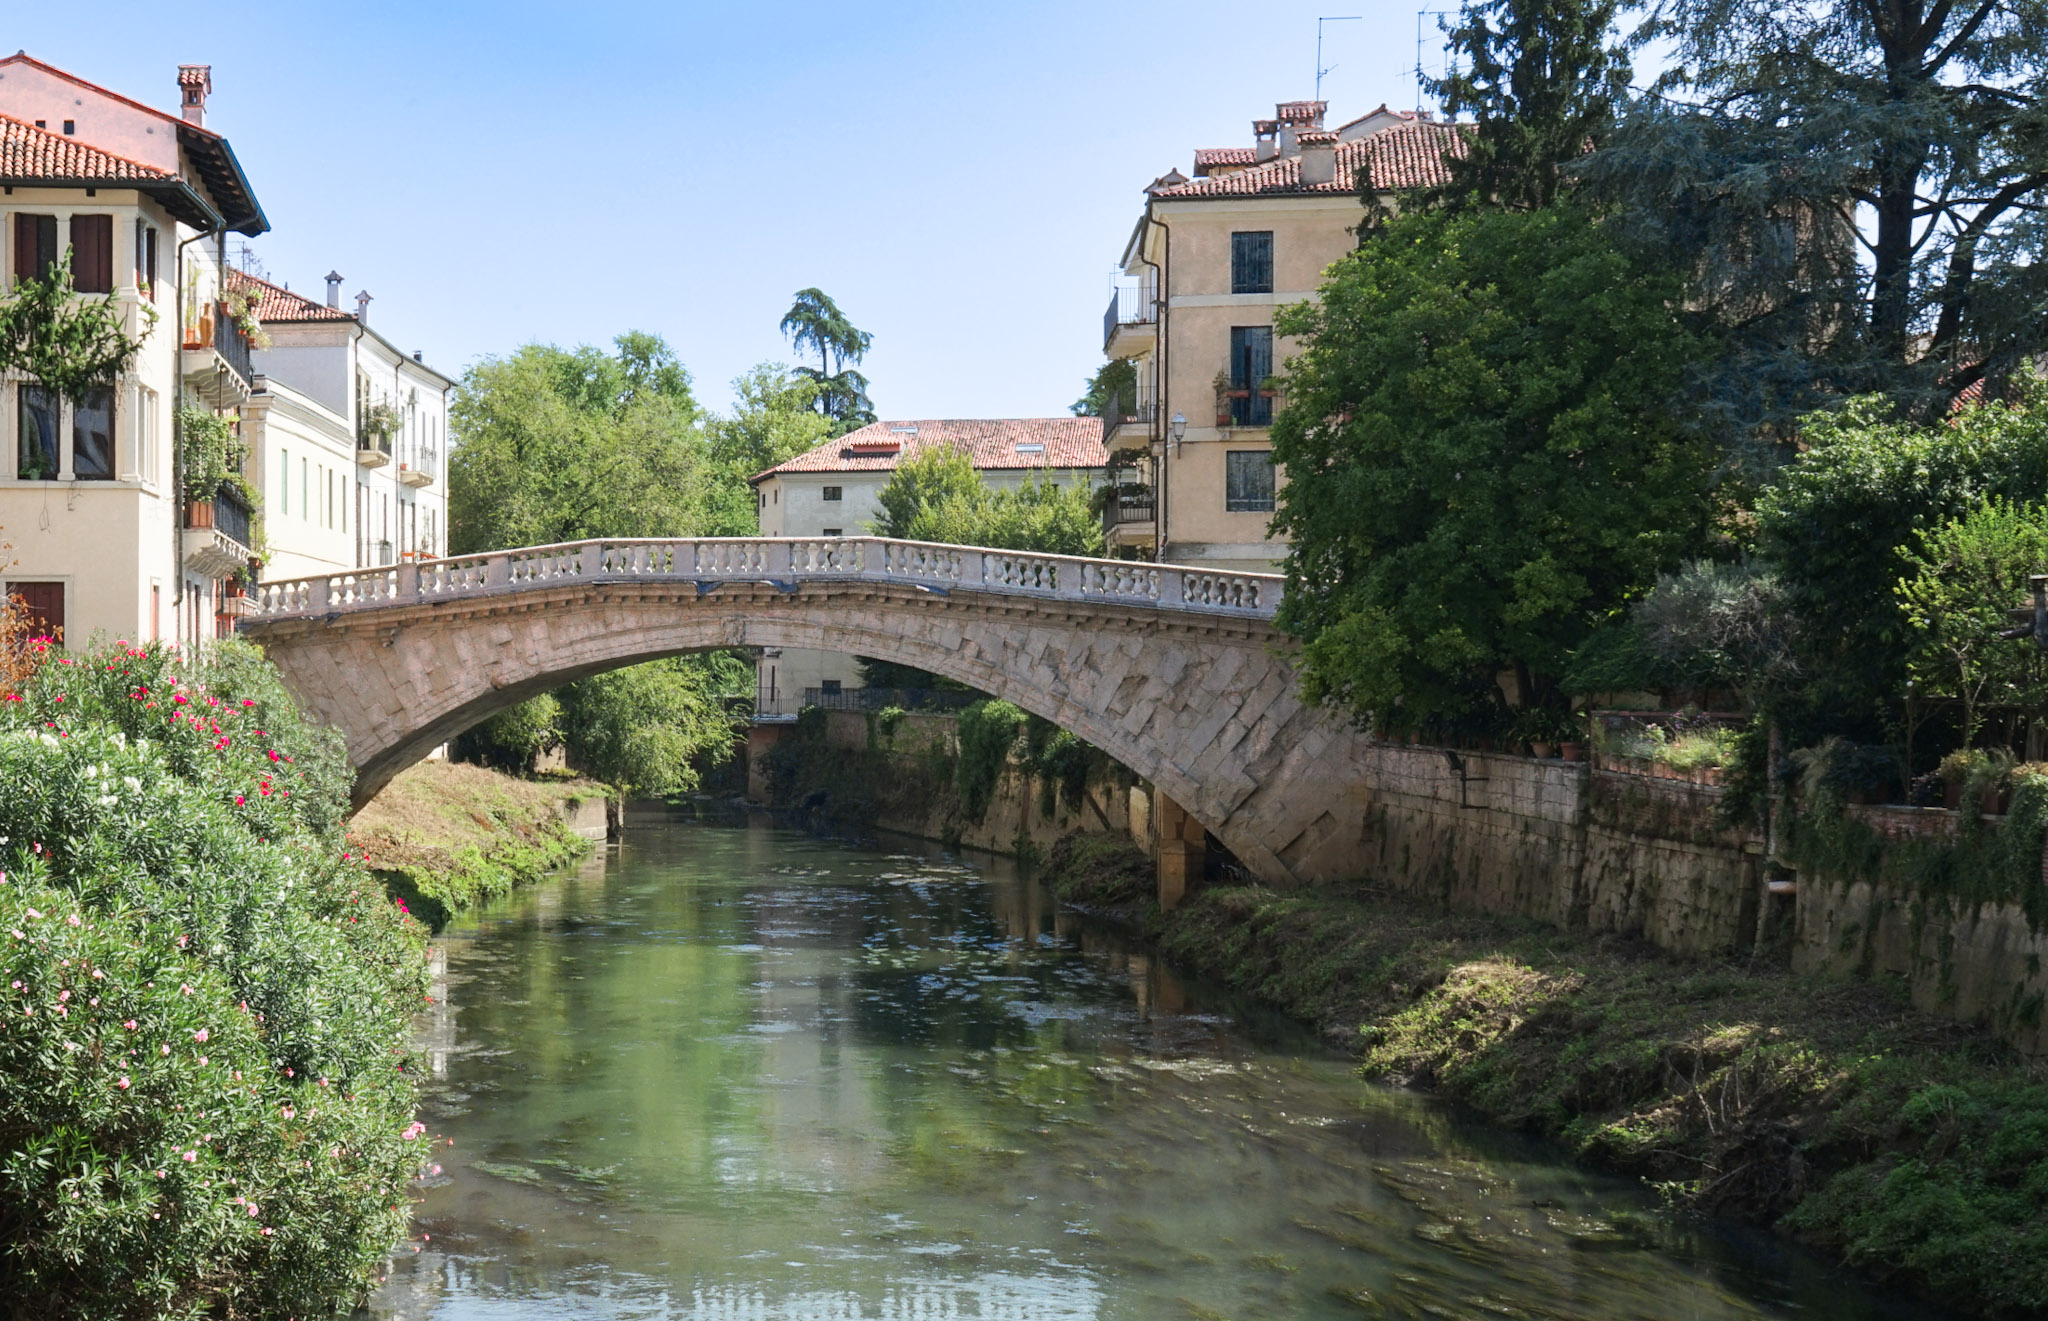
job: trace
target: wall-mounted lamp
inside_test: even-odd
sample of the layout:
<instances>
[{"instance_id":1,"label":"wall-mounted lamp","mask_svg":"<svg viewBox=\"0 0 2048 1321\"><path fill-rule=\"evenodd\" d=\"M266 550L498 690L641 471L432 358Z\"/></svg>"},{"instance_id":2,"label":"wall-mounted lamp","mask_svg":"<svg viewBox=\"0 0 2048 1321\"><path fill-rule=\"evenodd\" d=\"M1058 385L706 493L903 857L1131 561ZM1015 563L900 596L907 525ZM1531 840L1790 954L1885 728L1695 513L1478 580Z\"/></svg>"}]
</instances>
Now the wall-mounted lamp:
<instances>
[{"instance_id":1,"label":"wall-mounted lamp","mask_svg":"<svg viewBox=\"0 0 2048 1321\"><path fill-rule=\"evenodd\" d=\"M1177 411L1170 420L1170 428L1171 448L1173 455L1177 457L1188 427L1187 421L1183 413Z\"/></svg>"}]
</instances>

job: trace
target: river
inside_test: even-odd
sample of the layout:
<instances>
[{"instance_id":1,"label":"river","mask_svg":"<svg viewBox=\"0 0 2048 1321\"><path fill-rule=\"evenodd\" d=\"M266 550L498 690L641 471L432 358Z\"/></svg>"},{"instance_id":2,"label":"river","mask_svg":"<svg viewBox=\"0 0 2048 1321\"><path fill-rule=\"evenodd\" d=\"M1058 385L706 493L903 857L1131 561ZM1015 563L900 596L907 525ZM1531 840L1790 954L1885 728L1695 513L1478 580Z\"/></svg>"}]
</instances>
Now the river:
<instances>
[{"instance_id":1,"label":"river","mask_svg":"<svg viewBox=\"0 0 2048 1321\"><path fill-rule=\"evenodd\" d=\"M437 1170L422 1185L410 1243L365 1313L379 1321L526 1321L547 1318L726 1321L1013 1318L1017 1321L1250 1321L1256 1318L1678 1319L1935 1317L1770 1239L1663 1213L1647 1189L1573 1169L1553 1151L1470 1121L1423 1097L1369 1084L1299 1031L1176 977L1112 930L1067 912L1003 859L950 860L921 845L871 851L768 825L671 821L634 829L628 847L453 925L443 936L437 1005L420 1026L431 1073L421 1117L436 1136Z\"/></svg>"}]
</instances>

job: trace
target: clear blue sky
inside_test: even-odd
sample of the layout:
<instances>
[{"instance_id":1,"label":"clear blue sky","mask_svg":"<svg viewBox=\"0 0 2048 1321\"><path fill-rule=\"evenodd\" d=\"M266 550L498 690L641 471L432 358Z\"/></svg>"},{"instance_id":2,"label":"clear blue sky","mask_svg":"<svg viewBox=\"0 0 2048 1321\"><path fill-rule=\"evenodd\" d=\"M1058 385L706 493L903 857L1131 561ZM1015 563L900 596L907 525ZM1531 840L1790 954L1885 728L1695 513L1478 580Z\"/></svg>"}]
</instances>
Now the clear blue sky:
<instances>
[{"instance_id":1,"label":"clear blue sky","mask_svg":"<svg viewBox=\"0 0 2048 1321\"><path fill-rule=\"evenodd\" d=\"M1250 145L1250 120L1313 91L1317 14L1363 14L1363 21L1326 25L1324 92L1335 124L1377 105L1413 106L1417 9L1363 0L981 4L448 3L271 4L179 13L113 0L81 24L73 6L16 6L8 44L135 98L174 112L176 64L210 62L215 86L207 123L229 136L275 228L253 244L271 276L317 298L330 268L373 295L376 328L450 374L528 341L605 343L627 328L661 333L679 353L708 405L724 407L730 379L759 360L791 358L776 326L797 288L820 286L875 340L865 367L884 418L1061 414L1097 364L1110 270L1138 214L1143 185L1205 146ZM1441 61L1435 17L1429 17L1425 60Z\"/></svg>"}]
</instances>

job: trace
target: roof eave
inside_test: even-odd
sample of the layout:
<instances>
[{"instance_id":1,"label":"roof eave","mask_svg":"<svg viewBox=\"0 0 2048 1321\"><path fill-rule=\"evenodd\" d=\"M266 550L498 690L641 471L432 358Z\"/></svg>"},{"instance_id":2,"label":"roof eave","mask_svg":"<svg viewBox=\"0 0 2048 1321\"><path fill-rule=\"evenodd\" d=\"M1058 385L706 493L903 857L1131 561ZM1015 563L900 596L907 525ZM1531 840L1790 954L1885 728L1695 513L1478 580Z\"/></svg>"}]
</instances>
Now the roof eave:
<instances>
[{"instance_id":1,"label":"roof eave","mask_svg":"<svg viewBox=\"0 0 2048 1321\"><path fill-rule=\"evenodd\" d=\"M180 122L179 143L196 157L208 160L227 175L239 197L246 205L246 213L223 225L252 238L269 231L271 227L231 146L223 136ZM209 191L216 191L209 180Z\"/></svg>"}]
</instances>

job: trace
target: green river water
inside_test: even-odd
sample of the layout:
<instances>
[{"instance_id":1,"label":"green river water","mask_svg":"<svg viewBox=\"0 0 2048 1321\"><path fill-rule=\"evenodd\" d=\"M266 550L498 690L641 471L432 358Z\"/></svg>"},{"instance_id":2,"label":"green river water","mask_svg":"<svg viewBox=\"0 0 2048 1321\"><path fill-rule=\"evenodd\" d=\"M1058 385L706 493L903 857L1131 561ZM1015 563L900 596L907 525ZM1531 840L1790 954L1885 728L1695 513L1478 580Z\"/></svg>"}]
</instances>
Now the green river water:
<instances>
[{"instance_id":1,"label":"green river water","mask_svg":"<svg viewBox=\"0 0 2048 1321\"><path fill-rule=\"evenodd\" d=\"M423 1186L411 1244L366 1313L383 1321L508 1321L549 1318L739 1321L1002 1318L1024 1321L1201 1321L1206 1318L1683 1318L1687 1319L1936 1317L1765 1238L1662 1214L1646 1189L1573 1169L1553 1152L1467 1120L1424 1098L1368 1084L1302 1034L1177 978L1113 931L1067 912L1005 861L861 849L773 826L654 822L571 876L504 902L446 931L437 1009L420 1026L432 1072L422 1118L437 1135L438 1170Z\"/></svg>"}]
</instances>

